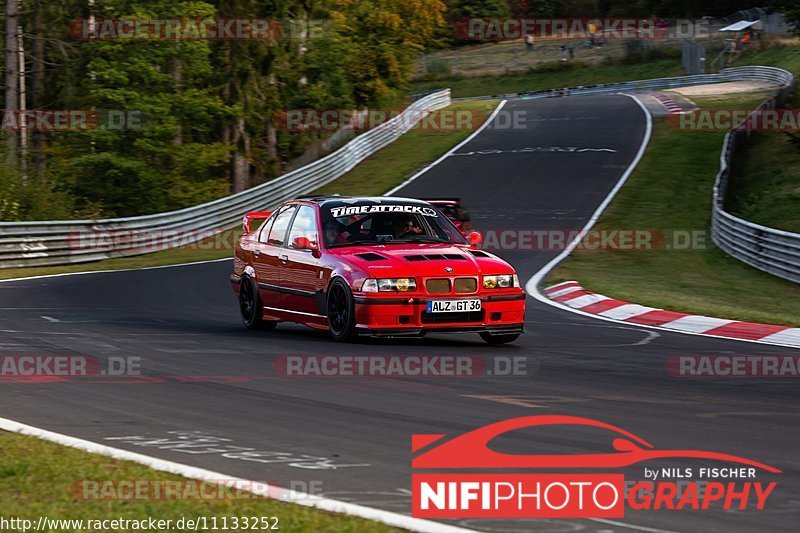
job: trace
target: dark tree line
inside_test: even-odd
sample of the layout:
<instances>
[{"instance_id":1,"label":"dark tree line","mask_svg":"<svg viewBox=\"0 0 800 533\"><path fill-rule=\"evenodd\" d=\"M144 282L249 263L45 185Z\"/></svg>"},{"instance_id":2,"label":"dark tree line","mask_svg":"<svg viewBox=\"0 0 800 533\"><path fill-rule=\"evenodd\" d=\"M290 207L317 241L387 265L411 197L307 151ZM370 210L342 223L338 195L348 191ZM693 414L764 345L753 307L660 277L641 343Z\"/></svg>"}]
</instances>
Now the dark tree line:
<instances>
[{"instance_id":1,"label":"dark tree line","mask_svg":"<svg viewBox=\"0 0 800 533\"><path fill-rule=\"evenodd\" d=\"M401 105L411 68L422 49L452 44L454 22L467 17L677 17L722 16L750 5L736 0L345 0L6 0L3 5L4 51L3 70L5 165L0 168L0 220L43 218L126 216L182 208L238 191L272 178L323 134L289 132L276 126L275 117L285 109L345 109ZM267 19L279 22L284 31L270 39L249 40L91 39L75 35L75 22L93 19ZM89 110L99 126L48 132L33 128L20 132L5 121L19 110ZM800 8L786 3L790 13L800 14Z\"/></svg>"},{"instance_id":2,"label":"dark tree line","mask_svg":"<svg viewBox=\"0 0 800 533\"><path fill-rule=\"evenodd\" d=\"M415 59L444 23L440 0L147 0L24 0L19 10L16 0L5 3L4 118L19 110L91 110L89 127L42 132L31 126L25 133L4 124L5 164L0 171L0 219L123 216L174 209L203 202L255 185L280 174L283 165L324 134L288 132L276 126L274 116L285 108L357 109L366 106L397 105L405 92L407 77ZM75 34L76 21L95 19L265 19L280 24L281 31L267 39L239 40L175 39L91 39ZM18 58L24 57L25 75L21 76Z\"/></svg>"}]
</instances>

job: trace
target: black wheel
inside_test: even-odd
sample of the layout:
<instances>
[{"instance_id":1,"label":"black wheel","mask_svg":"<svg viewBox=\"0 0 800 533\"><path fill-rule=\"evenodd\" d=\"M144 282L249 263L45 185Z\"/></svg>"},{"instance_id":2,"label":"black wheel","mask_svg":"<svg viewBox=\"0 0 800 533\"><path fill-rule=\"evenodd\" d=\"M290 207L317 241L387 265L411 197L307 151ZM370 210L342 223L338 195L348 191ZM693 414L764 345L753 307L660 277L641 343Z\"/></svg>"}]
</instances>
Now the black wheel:
<instances>
[{"instance_id":1,"label":"black wheel","mask_svg":"<svg viewBox=\"0 0 800 533\"><path fill-rule=\"evenodd\" d=\"M255 283L249 276L245 275L241 278L239 296L240 311L244 325L247 329L274 329L277 323L276 321L267 321L263 319L263 309L259 294Z\"/></svg>"},{"instance_id":2,"label":"black wheel","mask_svg":"<svg viewBox=\"0 0 800 533\"><path fill-rule=\"evenodd\" d=\"M519 333L505 334L494 334L483 332L479 334L483 340L489 344L496 345L510 343L516 340L520 335Z\"/></svg>"},{"instance_id":3,"label":"black wheel","mask_svg":"<svg viewBox=\"0 0 800 533\"><path fill-rule=\"evenodd\" d=\"M335 278L330 284L327 295L327 315L331 336L337 341L346 341L350 340L354 337L355 323L355 317L353 299L351 291L346 282L339 278Z\"/></svg>"}]
</instances>

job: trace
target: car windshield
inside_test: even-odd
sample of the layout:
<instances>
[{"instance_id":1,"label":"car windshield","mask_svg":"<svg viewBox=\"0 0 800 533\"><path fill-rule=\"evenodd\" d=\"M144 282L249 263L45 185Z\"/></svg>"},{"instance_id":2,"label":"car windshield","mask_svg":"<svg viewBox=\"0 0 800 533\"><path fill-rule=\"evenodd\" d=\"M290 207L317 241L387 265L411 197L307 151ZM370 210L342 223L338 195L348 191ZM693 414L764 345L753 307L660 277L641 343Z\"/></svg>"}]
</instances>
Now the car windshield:
<instances>
[{"instance_id":1,"label":"car windshield","mask_svg":"<svg viewBox=\"0 0 800 533\"><path fill-rule=\"evenodd\" d=\"M324 238L326 247L332 247L365 244L424 243L443 243L466 244L466 240L447 218L441 212L427 204L415 204L364 202L347 203L343 202L332 205L326 205L321 208Z\"/></svg>"}]
</instances>

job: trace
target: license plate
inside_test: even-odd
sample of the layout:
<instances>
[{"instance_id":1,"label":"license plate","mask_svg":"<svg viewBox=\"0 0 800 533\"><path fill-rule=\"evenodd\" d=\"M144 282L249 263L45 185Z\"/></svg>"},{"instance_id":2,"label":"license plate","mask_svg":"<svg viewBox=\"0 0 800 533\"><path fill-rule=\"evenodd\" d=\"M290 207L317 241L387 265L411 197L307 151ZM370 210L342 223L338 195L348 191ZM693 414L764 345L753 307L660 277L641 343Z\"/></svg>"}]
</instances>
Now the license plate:
<instances>
[{"instance_id":1,"label":"license plate","mask_svg":"<svg viewBox=\"0 0 800 533\"><path fill-rule=\"evenodd\" d=\"M427 313L463 312L481 311L481 300L477 299L463 299L461 300L429 300L427 303Z\"/></svg>"}]
</instances>

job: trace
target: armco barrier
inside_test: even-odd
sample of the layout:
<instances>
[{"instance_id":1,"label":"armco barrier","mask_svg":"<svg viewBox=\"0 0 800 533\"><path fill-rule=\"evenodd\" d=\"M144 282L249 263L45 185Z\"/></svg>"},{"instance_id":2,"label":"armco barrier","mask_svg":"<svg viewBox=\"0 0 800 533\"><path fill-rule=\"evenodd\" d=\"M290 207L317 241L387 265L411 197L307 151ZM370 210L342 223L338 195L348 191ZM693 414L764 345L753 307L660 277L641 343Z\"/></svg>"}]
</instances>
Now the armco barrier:
<instances>
[{"instance_id":1,"label":"armco barrier","mask_svg":"<svg viewBox=\"0 0 800 533\"><path fill-rule=\"evenodd\" d=\"M780 68L757 66L747 66L723 69L719 73L711 74L701 74L602 84L589 85L565 88L490 95L477 97L454 98L453 101L507 98L541 98L556 97L568 95L576 96L583 95L608 94L641 90L661 90L688 86L737 81L766 81L782 86L794 85L794 78L790 73Z\"/></svg>"},{"instance_id":2,"label":"armco barrier","mask_svg":"<svg viewBox=\"0 0 800 533\"><path fill-rule=\"evenodd\" d=\"M726 194L732 155L735 149L748 137L750 132L741 124L727 133L724 140L720 161L720 167L713 190L712 225L712 239L722 249L732 256L758 269L800 284L800 234L793 233L756 224L730 214L724 210L724 201ZM794 82L792 78L775 96L762 104L755 112L773 109L784 105L794 87Z\"/></svg>"},{"instance_id":3,"label":"armco barrier","mask_svg":"<svg viewBox=\"0 0 800 533\"><path fill-rule=\"evenodd\" d=\"M445 107L451 103L450 90L446 89L425 95L415 101L402 113L383 124L360 135L336 151L312 163L248 190L207 203L175 211L135 217L95 220L14 222L0 222L0 268L23 267L77 263L152 252L154 248L162 249L190 243L233 227L240 222L244 213L248 211L268 209L287 199L311 192L343 175L369 156L391 143L411 128L429 112Z\"/></svg>"}]
</instances>

